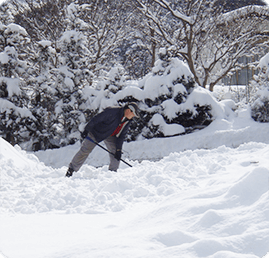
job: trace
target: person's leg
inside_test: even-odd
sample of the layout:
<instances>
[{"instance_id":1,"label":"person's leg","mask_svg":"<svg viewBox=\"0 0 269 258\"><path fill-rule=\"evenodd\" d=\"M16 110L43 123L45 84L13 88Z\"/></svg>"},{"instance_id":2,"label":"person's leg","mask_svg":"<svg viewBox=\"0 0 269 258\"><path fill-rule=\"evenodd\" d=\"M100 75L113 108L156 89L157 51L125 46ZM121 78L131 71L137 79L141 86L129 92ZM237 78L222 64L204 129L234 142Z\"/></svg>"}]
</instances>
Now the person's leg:
<instances>
[{"instance_id":1,"label":"person's leg","mask_svg":"<svg viewBox=\"0 0 269 258\"><path fill-rule=\"evenodd\" d=\"M84 139L83 141L80 149L73 158L69 165L69 169L70 168L74 171L78 171L85 161L96 145L96 144L91 141L87 139ZM88 136L94 140L95 140L93 136L89 132Z\"/></svg>"},{"instance_id":2,"label":"person's leg","mask_svg":"<svg viewBox=\"0 0 269 258\"><path fill-rule=\"evenodd\" d=\"M104 141L106 145L108 150L112 153L114 154L116 151L116 138L115 136L111 136L109 137L105 140ZM119 160L115 159L114 155L110 154L109 155L110 161L109 170L114 171L116 172L119 166L120 162Z\"/></svg>"}]
</instances>

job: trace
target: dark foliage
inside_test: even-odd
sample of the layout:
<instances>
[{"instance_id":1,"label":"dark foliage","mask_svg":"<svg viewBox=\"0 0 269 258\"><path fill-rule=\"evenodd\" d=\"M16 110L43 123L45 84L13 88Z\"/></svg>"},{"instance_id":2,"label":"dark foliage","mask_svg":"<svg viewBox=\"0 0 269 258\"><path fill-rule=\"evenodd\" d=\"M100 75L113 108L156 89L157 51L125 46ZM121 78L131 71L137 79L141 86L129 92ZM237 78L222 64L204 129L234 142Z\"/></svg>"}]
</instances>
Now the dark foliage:
<instances>
[{"instance_id":1,"label":"dark foliage","mask_svg":"<svg viewBox=\"0 0 269 258\"><path fill-rule=\"evenodd\" d=\"M260 100L259 98L252 106L251 109L251 115L254 120L258 122L269 122L269 100L265 98L265 99Z\"/></svg>"},{"instance_id":2,"label":"dark foliage","mask_svg":"<svg viewBox=\"0 0 269 258\"><path fill-rule=\"evenodd\" d=\"M218 6L221 8L223 8L224 12L227 12L232 11L236 9L238 9L245 6L253 5L257 5L264 6L266 5L265 1L261 0L219 0L216 2L216 6Z\"/></svg>"}]
</instances>

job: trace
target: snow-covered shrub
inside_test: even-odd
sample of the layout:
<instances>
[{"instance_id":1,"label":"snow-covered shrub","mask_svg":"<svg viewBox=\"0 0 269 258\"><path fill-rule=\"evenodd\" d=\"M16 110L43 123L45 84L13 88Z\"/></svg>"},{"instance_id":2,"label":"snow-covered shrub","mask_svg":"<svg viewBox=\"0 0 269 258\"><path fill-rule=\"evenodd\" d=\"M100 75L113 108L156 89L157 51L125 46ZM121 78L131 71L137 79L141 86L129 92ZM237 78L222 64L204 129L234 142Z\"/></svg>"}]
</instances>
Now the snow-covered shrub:
<instances>
[{"instance_id":1,"label":"snow-covered shrub","mask_svg":"<svg viewBox=\"0 0 269 258\"><path fill-rule=\"evenodd\" d=\"M259 98L252 104L251 111L251 115L254 120L260 122L269 122L269 99L267 95L265 98L265 94L263 97Z\"/></svg>"},{"instance_id":2,"label":"snow-covered shrub","mask_svg":"<svg viewBox=\"0 0 269 258\"><path fill-rule=\"evenodd\" d=\"M191 102L187 102L192 93L195 95L198 88L196 88L193 76L186 64L177 58L171 57L169 51L163 48L159 52L160 59L156 61L155 66L150 74L145 77L142 87L144 94L143 105L141 105L142 112L143 126L141 132L145 138L160 137L170 136L184 133L195 128L208 125L212 120L211 107L209 104L197 101ZM139 123L138 127L142 127Z\"/></svg>"},{"instance_id":3,"label":"snow-covered shrub","mask_svg":"<svg viewBox=\"0 0 269 258\"><path fill-rule=\"evenodd\" d=\"M1 48L3 50L0 54L0 130L0 134L12 144L24 142L30 139L32 131L35 126L36 119L32 116L32 114L27 108L29 97L26 90L26 85L23 78L27 72L28 66L27 62L24 59L24 52L26 51L29 38L25 29L18 25L12 23L7 26L0 25L0 32L2 40Z\"/></svg>"},{"instance_id":4,"label":"snow-covered shrub","mask_svg":"<svg viewBox=\"0 0 269 258\"><path fill-rule=\"evenodd\" d=\"M33 139L33 150L61 147L73 143L80 138L79 129L79 125L86 120L83 113L83 103L81 94L83 86L88 84L92 75L87 66L87 56L89 52L86 46L87 42L83 34L74 30L70 30L65 32L59 40L58 45L59 49L55 50L52 46L52 43L48 41L40 41L38 50L40 54L38 59L38 63L42 72L37 78L35 92L38 102L33 99L34 105L33 111L35 115L42 122L42 126L37 130L35 139ZM58 61L56 65L55 58ZM44 58L43 62L40 58Z\"/></svg>"},{"instance_id":5,"label":"snow-covered shrub","mask_svg":"<svg viewBox=\"0 0 269 258\"><path fill-rule=\"evenodd\" d=\"M269 53L262 58L261 59L259 63L260 72L257 77L256 75L251 83L252 87L255 92L255 93L252 100L251 109L251 115L254 120L260 122L269 122Z\"/></svg>"},{"instance_id":6,"label":"snow-covered shrub","mask_svg":"<svg viewBox=\"0 0 269 258\"><path fill-rule=\"evenodd\" d=\"M186 64L177 58L171 57L165 49L161 49L160 54L160 59L156 62L152 72L147 75L140 81L130 81L126 82L126 86L116 92L110 91L106 83L105 89L103 84L102 88L99 83L97 88L89 87L84 89L84 96L88 107L98 112L109 106L122 105L128 102L133 101L138 102L141 110L141 118L135 120L126 139L130 141L141 137L146 138L163 137L176 135L191 131L197 128L202 128L208 125L212 121L213 117L216 113L212 105L219 106L208 90L195 85L192 74Z\"/></svg>"},{"instance_id":7,"label":"snow-covered shrub","mask_svg":"<svg viewBox=\"0 0 269 258\"><path fill-rule=\"evenodd\" d=\"M128 102L133 101L138 102L141 109L141 119L136 119L130 128L127 140L131 141L140 138L165 137L188 132L208 125L214 118L214 110L217 105L208 91L195 85L194 78L186 64L174 56L164 48L160 50L160 59L156 62L152 71L139 81L130 81L122 66L116 65L100 80L88 70L88 60L89 52L87 48L87 39L80 33L74 30L66 31L56 43L58 48L54 49L55 43L45 40L39 41L31 51L31 58L27 59L20 58L21 41L24 46L27 42L25 30L13 24L9 27L9 35L10 39L5 41L10 43L0 54L0 98L1 118L0 133L2 137L9 132L15 137L14 143L20 144L24 149L36 150L60 147L70 144L78 140L86 122L97 113L109 106L123 105ZM25 76L28 80L21 80L21 73ZM0 29L6 30L7 27L3 26ZM21 40L16 41L20 35ZM22 87L24 81L28 82ZM13 28L14 35L11 33Z\"/></svg>"},{"instance_id":8,"label":"snow-covered shrub","mask_svg":"<svg viewBox=\"0 0 269 258\"><path fill-rule=\"evenodd\" d=\"M110 71L103 76L105 78L99 79L99 80L97 84L97 89L102 90L107 90L107 92L117 93L118 91L123 89L126 85L126 80L128 79L128 75L127 75L125 70L123 66L121 65L116 65L110 69Z\"/></svg>"},{"instance_id":9,"label":"snow-covered shrub","mask_svg":"<svg viewBox=\"0 0 269 258\"><path fill-rule=\"evenodd\" d=\"M8 24L14 21L14 16L11 14L14 14L10 11L10 7L9 3L5 2L1 2L0 9L0 14L1 18L0 25L0 31L1 29L1 23L6 24ZM0 41L1 43L1 38Z\"/></svg>"}]
</instances>

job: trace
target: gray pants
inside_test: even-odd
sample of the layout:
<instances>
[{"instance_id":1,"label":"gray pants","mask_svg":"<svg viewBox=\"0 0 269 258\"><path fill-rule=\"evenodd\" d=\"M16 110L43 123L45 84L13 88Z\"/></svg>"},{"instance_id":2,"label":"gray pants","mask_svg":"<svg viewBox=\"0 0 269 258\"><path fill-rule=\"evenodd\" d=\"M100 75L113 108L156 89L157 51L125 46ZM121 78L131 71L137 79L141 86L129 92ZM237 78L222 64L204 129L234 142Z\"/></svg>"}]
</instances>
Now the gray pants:
<instances>
[{"instance_id":1,"label":"gray pants","mask_svg":"<svg viewBox=\"0 0 269 258\"><path fill-rule=\"evenodd\" d=\"M80 149L73 158L69 166L71 168L75 171L78 171L81 167L87 158L88 156L96 146L96 144L91 141L87 139L84 139L83 141ZM110 152L115 153L116 151L116 137L114 136L109 136L108 138L104 140L105 144L107 148ZM119 166L120 161L116 160L114 156L114 155L109 154L110 160L109 170L114 171L116 172ZM94 136L90 133L89 132L88 136L95 141L95 140Z\"/></svg>"}]
</instances>

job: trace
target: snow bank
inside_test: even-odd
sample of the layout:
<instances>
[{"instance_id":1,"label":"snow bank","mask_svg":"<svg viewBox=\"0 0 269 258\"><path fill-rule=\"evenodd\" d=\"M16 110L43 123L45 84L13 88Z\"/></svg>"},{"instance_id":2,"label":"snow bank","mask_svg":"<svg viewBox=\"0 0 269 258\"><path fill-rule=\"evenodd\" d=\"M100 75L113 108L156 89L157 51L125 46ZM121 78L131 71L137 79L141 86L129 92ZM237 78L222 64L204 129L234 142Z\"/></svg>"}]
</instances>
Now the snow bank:
<instances>
[{"instance_id":1,"label":"snow bank","mask_svg":"<svg viewBox=\"0 0 269 258\"><path fill-rule=\"evenodd\" d=\"M134 167L128 168L123 164L117 173L108 171L107 165L96 168L86 163L72 178L64 178L67 167L52 168L39 161L35 156L9 144L0 137L0 161L1 169L0 186L1 252L5 257L24 258L66 257L70 258L107 257L160 257L257 258L261 258L268 252L269 240L269 182L268 155L269 151L268 134L268 126L248 121L246 114L239 114L233 122L220 119L206 129L193 134L165 139L133 142L125 145L131 158L144 154L144 160L140 163L136 161L130 161ZM68 153L67 148L43 152L41 156L46 156L48 162L54 163L54 159L60 163L60 159L67 160L75 149ZM149 157L153 158L155 153L166 156L156 162L145 160ZM99 157L100 150L96 149L97 154L92 155L100 166L103 156ZM236 149L221 145L224 141L227 145L240 144ZM208 145L211 149L205 149Z\"/></svg>"},{"instance_id":2,"label":"snow bank","mask_svg":"<svg viewBox=\"0 0 269 258\"><path fill-rule=\"evenodd\" d=\"M269 143L269 124L265 123L258 123L251 119L250 108L238 110L238 111L229 115L229 119L223 119L219 118L214 121L206 128L193 133L174 137L159 138L134 142L124 143L123 148L123 159L136 161L150 160L153 161L159 160L171 153L188 150L203 149L212 149L223 145L234 148L249 142L256 142ZM60 168L68 165L74 155L78 150L80 146L79 141L75 144L59 149L41 151L35 152L35 155L43 162L47 165L56 168ZM96 167L100 167L108 164L109 160L107 153L99 148L95 148L93 152L88 158L85 163ZM121 168L126 168L126 165L121 164ZM228 106L227 102L223 107ZM170 128L166 128L168 132Z\"/></svg>"}]
</instances>

